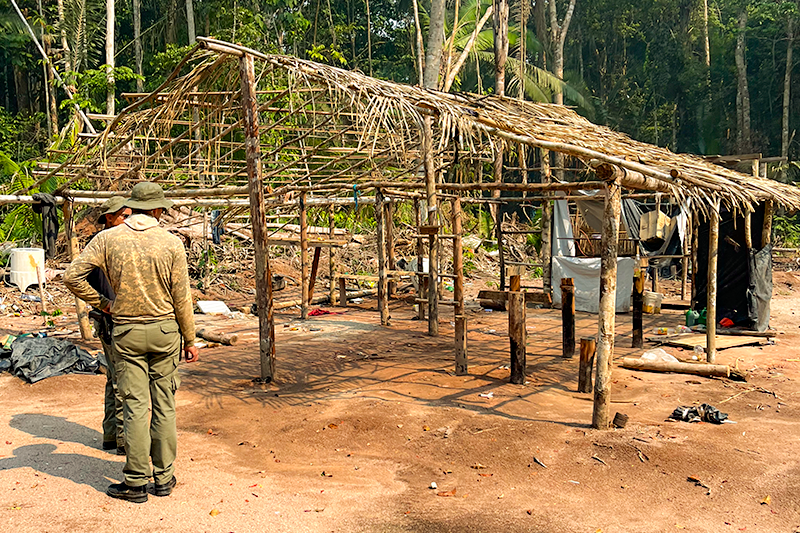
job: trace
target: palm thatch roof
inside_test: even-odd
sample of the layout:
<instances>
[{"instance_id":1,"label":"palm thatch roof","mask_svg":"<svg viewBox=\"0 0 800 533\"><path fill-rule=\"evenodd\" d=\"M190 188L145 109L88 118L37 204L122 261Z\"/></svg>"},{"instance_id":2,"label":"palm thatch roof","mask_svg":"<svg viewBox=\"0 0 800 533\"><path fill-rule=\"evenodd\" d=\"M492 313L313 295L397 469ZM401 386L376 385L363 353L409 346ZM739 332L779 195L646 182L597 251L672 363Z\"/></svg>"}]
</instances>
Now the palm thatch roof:
<instances>
[{"instance_id":1,"label":"palm thatch roof","mask_svg":"<svg viewBox=\"0 0 800 533\"><path fill-rule=\"evenodd\" d=\"M128 95L131 102L98 136L90 136L67 158L58 154L38 170L40 182L58 175L70 187L123 190L142 178L158 181L177 192L201 189L212 195L245 196L246 186L238 56L248 53L255 56L264 181L272 195L286 194L296 188L345 194L354 186L376 182L421 185L421 130L424 116L435 117L434 146L443 167L491 159L496 150L531 146L563 153L588 165L599 162L613 165L643 178L646 188L668 192L682 200L693 199L700 210L718 200L731 209L749 209L758 201L771 200L791 210L800 209L800 188L726 169L689 154L675 154L667 149L634 140L607 127L594 124L565 106L527 102L503 97L446 93L378 79L359 73L288 56L268 55L212 39L204 39L184 58L166 82L153 93Z\"/></svg>"}]
</instances>

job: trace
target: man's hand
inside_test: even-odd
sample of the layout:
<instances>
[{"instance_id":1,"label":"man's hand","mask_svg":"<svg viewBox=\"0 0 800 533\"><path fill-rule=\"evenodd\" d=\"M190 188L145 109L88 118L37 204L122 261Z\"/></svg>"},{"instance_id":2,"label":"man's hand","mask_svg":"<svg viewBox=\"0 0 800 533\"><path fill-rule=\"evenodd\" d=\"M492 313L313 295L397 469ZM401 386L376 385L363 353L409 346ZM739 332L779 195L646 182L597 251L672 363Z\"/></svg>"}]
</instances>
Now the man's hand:
<instances>
[{"instance_id":1,"label":"man's hand","mask_svg":"<svg viewBox=\"0 0 800 533\"><path fill-rule=\"evenodd\" d=\"M185 361L188 363L198 362L199 358L199 350L195 345L191 345L184 348L185 357Z\"/></svg>"}]
</instances>

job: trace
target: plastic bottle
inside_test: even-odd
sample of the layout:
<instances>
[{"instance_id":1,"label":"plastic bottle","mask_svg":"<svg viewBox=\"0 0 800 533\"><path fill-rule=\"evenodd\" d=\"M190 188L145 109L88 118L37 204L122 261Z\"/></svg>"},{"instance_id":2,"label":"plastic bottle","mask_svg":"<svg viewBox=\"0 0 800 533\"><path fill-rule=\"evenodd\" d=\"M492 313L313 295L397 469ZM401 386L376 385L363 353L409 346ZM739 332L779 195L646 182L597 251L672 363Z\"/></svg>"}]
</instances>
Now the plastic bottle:
<instances>
[{"instance_id":1,"label":"plastic bottle","mask_svg":"<svg viewBox=\"0 0 800 533\"><path fill-rule=\"evenodd\" d=\"M698 321L699 324L706 325L707 310L705 307L700 313L700 315Z\"/></svg>"},{"instance_id":2,"label":"plastic bottle","mask_svg":"<svg viewBox=\"0 0 800 533\"><path fill-rule=\"evenodd\" d=\"M701 314L696 311L690 309L685 312L685 324L688 328L697 324Z\"/></svg>"}]
</instances>

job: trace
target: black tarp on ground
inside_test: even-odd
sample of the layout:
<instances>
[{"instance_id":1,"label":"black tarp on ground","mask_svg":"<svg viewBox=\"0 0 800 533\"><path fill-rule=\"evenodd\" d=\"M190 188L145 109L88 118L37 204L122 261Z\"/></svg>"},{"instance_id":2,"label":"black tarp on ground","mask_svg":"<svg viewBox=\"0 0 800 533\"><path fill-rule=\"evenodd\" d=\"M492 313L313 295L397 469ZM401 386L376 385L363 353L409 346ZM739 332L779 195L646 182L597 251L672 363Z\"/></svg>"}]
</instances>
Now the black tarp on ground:
<instances>
[{"instance_id":1,"label":"black tarp on ground","mask_svg":"<svg viewBox=\"0 0 800 533\"><path fill-rule=\"evenodd\" d=\"M728 211L721 212L717 263L718 267L717 320L727 317L731 319L736 326L764 331L768 329L772 286L772 246L762 247L762 230L764 218L764 204L759 204L751 217L751 233L753 249L749 255L745 245L744 220L740 213L736 218ZM692 306L697 312L707 307L707 277L709 220L701 220L699 227L697 257L699 268L694 277L695 288Z\"/></svg>"},{"instance_id":2,"label":"black tarp on ground","mask_svg":"<svg viewBox=\"0 0 800 533\"><path fill-rule=\"evenodd\" d=\"M28 337L23 337L15 340L12 345L12 350L10 358L11 366L11 372L18 377L31 383L35 383L49 377L72 373L87 374L98 374L99 362L85 350L78 347L66 340L49 337L40 338Z\"/></svg>"}]
</instances>

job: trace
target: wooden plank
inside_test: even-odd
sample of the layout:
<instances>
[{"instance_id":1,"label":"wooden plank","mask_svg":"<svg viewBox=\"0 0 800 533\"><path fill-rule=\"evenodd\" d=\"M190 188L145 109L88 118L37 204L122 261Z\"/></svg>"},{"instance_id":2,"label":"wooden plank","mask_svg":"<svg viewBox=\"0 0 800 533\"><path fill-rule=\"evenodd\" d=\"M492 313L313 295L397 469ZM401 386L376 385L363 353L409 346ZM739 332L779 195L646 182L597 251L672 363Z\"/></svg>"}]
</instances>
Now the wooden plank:
<instances>
[{"instance_id":1,"label":"wooden plank","mask_svg":"<svg viewBox=\"0 0 800 533\"><path fill-rule=\"evenodd\" d=\"M596 347L596 341L595 337L582 337L580 341L580 351L578 393L590 393L592 390L592 369L594 362Z\"/></svg>"},{"instance_id":2,"label":"wooden plank","mask_svg":"<svg viewBox=\"0 0 800 533\"><path fill-rule=\"evenodd\" d=\"M562 357L569 358L574 357L575 347L575 287L573 278L561 278L562 310Z\"/></svg>"},{"instance_id":3,"label":"wooden plank","mask_svg":"<svg viewBox=\"0 0 800 533\"><path fill-rule=\"evenodd\" d=\"M655 343L678 347L691 350L696 346L701 346L705 351L707 348L707 335L703 334L690 333L667 336L648 336L647 340ZM716 338L716 349L724 349L755 344L759 344L768 342L765 337L739 335L735 336L731 335L718 335Z\"/></svg>"},{"instance_id":4,"label":"wooden plank","mask_svg":"<svg viewBox=\"0 0 800 533\"><path fill-rule=\"evenodd\" d=\"M508 331L510 341L511 371L510 382L514 384L523 384L525 380L526 354L526 307L523 293L519 292L510 292L508 306L509 310L508 317L509 322Z\"/></svg>"}]
</instances>

